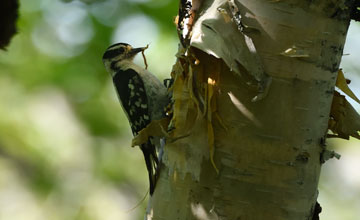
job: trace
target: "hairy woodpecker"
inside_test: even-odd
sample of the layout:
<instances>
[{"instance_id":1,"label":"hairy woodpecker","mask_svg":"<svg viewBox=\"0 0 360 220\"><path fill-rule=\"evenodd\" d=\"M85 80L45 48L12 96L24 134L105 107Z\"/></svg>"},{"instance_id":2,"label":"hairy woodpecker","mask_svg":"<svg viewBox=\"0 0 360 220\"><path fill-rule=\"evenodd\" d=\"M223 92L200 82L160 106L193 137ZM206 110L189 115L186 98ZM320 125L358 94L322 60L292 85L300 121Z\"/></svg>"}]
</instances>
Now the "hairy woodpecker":
<instances>
[{"instance_id":1,"label":"hairy woodpecker","mask_svg":"<svg viewBox=\"0 0 360 220\"><path fill-rule=\"evenodd\" d=\"M118 43L108 47L104 54L102 59L106 69L111 75L122 107L128 119L134 137L153 120L157 120L166 116L164 110L169 101L166 88L153 74L132 62L136 54L145 50L147 47L133 48L128 44L124 43ZM157 149L159 149L160 141L152 137L150 137L147 143L141 145L140 148L143 153L149 177L150 191L150 195L153 194L157 178L157 172L159 164Z\"/></svg>"}]
</instances>

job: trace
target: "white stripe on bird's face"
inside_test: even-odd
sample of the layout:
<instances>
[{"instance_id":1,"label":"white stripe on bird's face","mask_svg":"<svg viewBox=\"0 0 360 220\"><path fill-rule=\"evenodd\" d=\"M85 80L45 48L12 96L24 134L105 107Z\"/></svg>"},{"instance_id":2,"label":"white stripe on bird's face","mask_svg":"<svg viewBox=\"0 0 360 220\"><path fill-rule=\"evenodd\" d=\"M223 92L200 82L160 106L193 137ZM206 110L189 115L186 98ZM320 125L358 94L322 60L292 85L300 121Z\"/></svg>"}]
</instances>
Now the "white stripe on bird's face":
<instances>
[{"instance_id":1,"label":"white stripe on bird's face","mask_svg":"<svg viewBox=\"0 0 360 220\"><path fill-rule=\"evenodd\" d=\"M102 59L105 67L107 71L113 75L123 66L125 65L121 63L126 63L131 62L136 54L132 53L131 52L133 48L128 44L122 43L118 43L113 45L108 48L107 49L103 55Z\"/></svg>"}]
</instances>

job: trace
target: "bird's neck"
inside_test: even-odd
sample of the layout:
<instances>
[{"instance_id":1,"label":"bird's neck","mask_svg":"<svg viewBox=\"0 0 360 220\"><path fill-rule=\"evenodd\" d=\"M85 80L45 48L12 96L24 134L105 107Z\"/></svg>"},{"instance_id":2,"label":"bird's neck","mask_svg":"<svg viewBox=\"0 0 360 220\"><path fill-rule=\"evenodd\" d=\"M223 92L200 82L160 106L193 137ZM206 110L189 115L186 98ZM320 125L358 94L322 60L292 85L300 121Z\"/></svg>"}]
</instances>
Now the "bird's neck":
<instances>
[{"instance_id":1,"label":"bird's neck","mask_svg":"<svg viewBox=\"0 0 360 220\"><path fill-rule=\"evenodd\" d=\"M132 61L133 60L121 60L119 61L115 61L111 62L109 66L107 68L111 71L108 71L112 73L112 75L113 75L120 70L124 70L128 69L132 66L134 65Z\"/></svg>"}]
</instances>

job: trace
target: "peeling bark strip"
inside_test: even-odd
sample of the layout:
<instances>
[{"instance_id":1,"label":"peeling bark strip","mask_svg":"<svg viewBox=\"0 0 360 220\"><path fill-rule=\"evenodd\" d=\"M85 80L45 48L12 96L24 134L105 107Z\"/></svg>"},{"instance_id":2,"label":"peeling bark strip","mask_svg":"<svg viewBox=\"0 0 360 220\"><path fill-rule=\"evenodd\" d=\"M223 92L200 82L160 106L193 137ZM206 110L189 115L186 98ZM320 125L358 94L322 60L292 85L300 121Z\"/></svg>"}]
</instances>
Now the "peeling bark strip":
<instances>
[{"instance_id":1,"label":"peeling bark strip","mask_svg":"<svg viewBox=\"0 0 360 220\"><path fill-rule=\"evenodd\" d=\"M164 166L148 209L146 219L210 220L214 219L231 220L239 219L254 220L263 219L286 220L319 220L320 206L316 201L318 194L317 190L321 166L326 160L339 155L326 149L325 144L328 128L340 137L357 136L359 120L344 98L334 93L335 83L347 91L345 77L339 78L338 70L350 18L349 4L354 0L322 0L312 1L290 0L204 0L198 9L189 33L184 35L172 73L173 115L170 125L169 140L166 145L163 160ZM268 75L272 80L271 88L261 101L251 102L259 93L257 85ZM190 8L184 9L187 1L182 1L178 25L184 28ZM349 124L349 117L344 117L344 113L350 115L356 122Z\"/></svg>"},{"instance_id":2,"label":"peeling bark strip","mask_svg":"<svg viewBox=\"0 0 360 220\"><path fill-rule=\"evenodd\" d=\"M191 20L191 24L194 17L191 12L192 6L192 1L190 0L180 0L178 16L177 23L177 29L180 42L184 48L186 48L188 44L189 39L188 38L188 34L190 33L189 26L189 20Z\"/></svg>"},{"instance_id":3,"label":"peeling bark strip","mask_svg":"<svg viewBox=\"0 0 360 220\"><path fill-rule=\"evenodd\" d=\"M188 48L192 32L192 29L196 15L196 14L198 10L201 6L203 0L180 0L179 9L179 13L176 20L177 28L177 30L180 42L183 48Z\"/></svg>"}]
</instances>

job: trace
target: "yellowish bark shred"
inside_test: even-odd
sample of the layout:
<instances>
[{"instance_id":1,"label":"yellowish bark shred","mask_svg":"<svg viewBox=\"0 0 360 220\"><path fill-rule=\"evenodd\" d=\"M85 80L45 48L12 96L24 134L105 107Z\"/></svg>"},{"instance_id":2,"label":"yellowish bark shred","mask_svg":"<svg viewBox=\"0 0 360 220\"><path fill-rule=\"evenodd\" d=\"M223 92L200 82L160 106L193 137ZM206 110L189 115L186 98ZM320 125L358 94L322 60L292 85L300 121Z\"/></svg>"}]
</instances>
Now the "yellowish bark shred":
<instances>
[{"instance_id":1,"label":"yellowish bark shred","mask_svg":"<svg viewBox=\"0 0 360 220\"><path fill-rule=\"evenodd\" d=\"M337 78L336 83L336 87L337 87L347 95L354 100L360 104L360 101L348 86L348 84L343 72L342 69L339 69Z\"/></svg>"},{"instance_id":2,"label":"yellowish bark shred","mask_svg":"<svg viewBox=\"0 0 360 220\"><path fill-rule=\"evenodd\" d=\"M182 137L188 136L197 120L206 119L207 123L207 136L211 162L216 171L219 172L213 158L215 150L214 130L213 128L214 118L217 119L220 124L223 125L219 115L217 114L216 103L216 99L218 92L218 85L220 78L221 64L219 60L215 59L211 59L211 66L207 59L199 58L205 55L195 49L189 49L186 55L182 54L178 56L177 63L174 65L173 70L175 81L172 89L174 102L173 111L173 115L171 123L175 128L170 133L171 138Z\"/></svg>"},{"instance_id":3,"label":"yellowish bark shred","mask_svg":"<svg viewBox=\"0 0 360 220\"><path fill-rule=\"evenodd\" d=\"M356 111L346 99L345 96L341 95L339 92L335 91L331 108L330 117L328 127L333 133L328 135L330 137L336 137L345 139L349 139L350 136L360 139L360 134L359 136L360 128L360 115ZM351 90L348 86L347 81L341 69L338 72L338 78L337 76L336 86L343 92L357 102L360 103L360 101Z\"/></svg>"}]
</instances>

